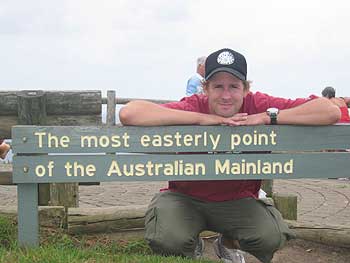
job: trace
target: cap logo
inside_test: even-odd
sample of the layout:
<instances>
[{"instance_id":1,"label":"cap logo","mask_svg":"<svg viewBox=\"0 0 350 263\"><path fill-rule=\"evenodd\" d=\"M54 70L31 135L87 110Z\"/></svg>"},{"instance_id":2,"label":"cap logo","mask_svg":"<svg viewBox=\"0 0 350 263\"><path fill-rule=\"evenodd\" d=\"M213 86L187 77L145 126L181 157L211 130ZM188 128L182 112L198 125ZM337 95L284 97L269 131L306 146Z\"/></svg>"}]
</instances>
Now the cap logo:
<instances>
[{"instance_id":1,"label":"cap logo","mask_svg":"<svg viewBox=\"0 0 350 263\"><path fill-rule=\"evenodd\" d=\"M233 64L235 59L234 58L233 54L231 52L227 51L224 51L220 53L217 58L217 62L222 65L229 65Z\"/></svg>"}]
</instances>

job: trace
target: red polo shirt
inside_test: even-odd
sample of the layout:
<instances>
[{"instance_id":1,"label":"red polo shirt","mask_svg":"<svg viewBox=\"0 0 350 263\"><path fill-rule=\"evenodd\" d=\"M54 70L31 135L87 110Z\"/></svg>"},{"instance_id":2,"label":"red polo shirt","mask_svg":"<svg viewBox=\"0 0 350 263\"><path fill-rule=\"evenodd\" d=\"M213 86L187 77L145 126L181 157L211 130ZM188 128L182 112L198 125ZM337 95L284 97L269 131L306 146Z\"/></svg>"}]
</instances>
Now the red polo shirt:
<instances>
[{"instance_id":1,"label":"red polo shirt","mask_svg":"<svg viewBox=\"0 0 350 263\"><path fill-rule=\"evenodd\" d=\"M261 180L212 180L208 181L170 181L167 189L161 189L164 190L168 190L185 194L202 200L218 202L223 201L234 200L249 197L257 198L259 190L261 186ZM291 108L302 104L311 99L298 99L294 100L274 97L259 92L255 93L250 92L245 98L240 112L244 113L253 114L264 112L270 107L274 107L281 109ZM164 107L181 110L204 113L209 114L208 99L206 95L196 95L198 94L186 97L181 100L182 101L163 104Z\"/></svg>"},{"instance_id":2,"label":"red polo shirt","mask_svg":"<svg viewBox=\"0 0 350 263\"><path fill-rule=\"evenodd\" d=\"M349 113L347 106L343 106L345 107L340 107L341 113L341 119L337 122L340 123L348 123L350 122L350 118Z\"/></svg>"}]
</instances>

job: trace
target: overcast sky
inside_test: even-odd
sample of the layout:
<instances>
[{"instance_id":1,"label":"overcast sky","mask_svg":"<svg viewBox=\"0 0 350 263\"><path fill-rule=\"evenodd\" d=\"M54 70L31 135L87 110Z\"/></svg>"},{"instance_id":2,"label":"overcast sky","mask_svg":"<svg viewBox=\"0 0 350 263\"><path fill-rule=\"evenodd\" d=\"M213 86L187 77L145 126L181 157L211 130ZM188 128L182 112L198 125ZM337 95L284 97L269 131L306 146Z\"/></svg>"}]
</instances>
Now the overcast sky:
<instances>
[{"instance_id":1,"label":"overcast sky","mask_svg":"<svg viewBox=\"0 0 350 263\"><path fill-rule=\"evenodd\" d=\"M38 0L25 1L13 0L0 0L0 90L36 89L51 90L80 90L89 89L104 90L116 90L118 97L170 99L179 99L184 96L187 79L195 72L195 61L198 56L206 55L220 48L228 47L245 54L248 64L248 78L253 81L252 89L283 97L303 97L313 94L319 94L326 85L335 86L338 95L350 96L350 89L346 87L350 82L350 36L348 28L350 21L350 9L346 1L336 0L331 1L301 0L285 1L275 0L213 1L185 0L175 1L153 0L144 1L122 0L62 0L58 1Z\"/></svg>"}]
</instances>

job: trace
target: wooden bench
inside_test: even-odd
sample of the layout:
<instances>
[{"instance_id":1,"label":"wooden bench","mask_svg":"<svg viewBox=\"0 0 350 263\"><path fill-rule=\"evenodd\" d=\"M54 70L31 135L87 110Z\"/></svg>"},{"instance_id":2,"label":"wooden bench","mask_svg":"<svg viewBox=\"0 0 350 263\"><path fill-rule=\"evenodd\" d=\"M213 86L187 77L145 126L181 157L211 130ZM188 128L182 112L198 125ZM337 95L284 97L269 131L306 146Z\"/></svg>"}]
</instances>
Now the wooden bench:
<instances>
[{"instance_id":1,"label":"wooden bench","mask_svg":"<svg viewBox=\"0 0 350 263\"><path fill-rule=\"evenodd\" d=\"M344 150L350 148L350 125L335 125L322 127L290 126L256 126L240 127L210 126L119 127L49 126L16 126L12 128L13 149L15 154L13 164L13 182L18 185L18 237L20 246L37 246L39 242L38 205L37 189L39 183L66 183L123 181L198 180L279 179L315 178L328 178L349 177L350 154Z\"/></svg>"},{"instance_id":2,"label":"wooden bench","mask_svg":"<svg viewBox=\"0 0 350 263\"><path fill-rule=\"evenodd\" d=\"M22 91L0 91L0 138L11 139L11 128L15 125L73 125L77 126L84 125L91 125L98 126L102 125L101 117L102 107L102 100L101 91L92 90L90 91L52 91L30 90ZM79 198L78 191L78 184L74 183L72 184L54 184L56 185L41 184L39 188L39 203L42 205L63 205L69 207L77 207ZM8 185L12 184L12 164L0 164L0 184Z\"/></svg>"}]
</instances>

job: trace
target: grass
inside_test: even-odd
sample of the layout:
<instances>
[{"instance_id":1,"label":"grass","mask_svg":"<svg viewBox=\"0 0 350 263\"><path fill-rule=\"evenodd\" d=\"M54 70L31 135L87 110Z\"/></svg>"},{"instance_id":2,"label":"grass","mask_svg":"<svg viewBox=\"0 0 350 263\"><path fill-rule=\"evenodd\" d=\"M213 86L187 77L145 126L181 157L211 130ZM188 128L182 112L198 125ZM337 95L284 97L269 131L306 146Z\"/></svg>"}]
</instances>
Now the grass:
<instances>
[{"instance_id":1,"label":"grass","mask_svg":"<svg viewBox=\"0 0 350 263\"><path fill-rule=\"evenodd\" d=\"M18 246L16 238L17 234L17 227L13 221L4 217L0 217L0 262L7 263L11 263L15 262L22 263L63 263L67 262L74 263L107 263L111 262L132 263L164 263L168 262L183 263L192 263L197 262L208 263L212 261L198 261L177 257L164 257L153 255L147 244L142 240L131 241L125 240L113 241L107 237L96 237L70 236L61 231L49 229L45 229L41 231L41 243L40 247L33 249L25 249Z\"/></svg>"}]
</instances>

